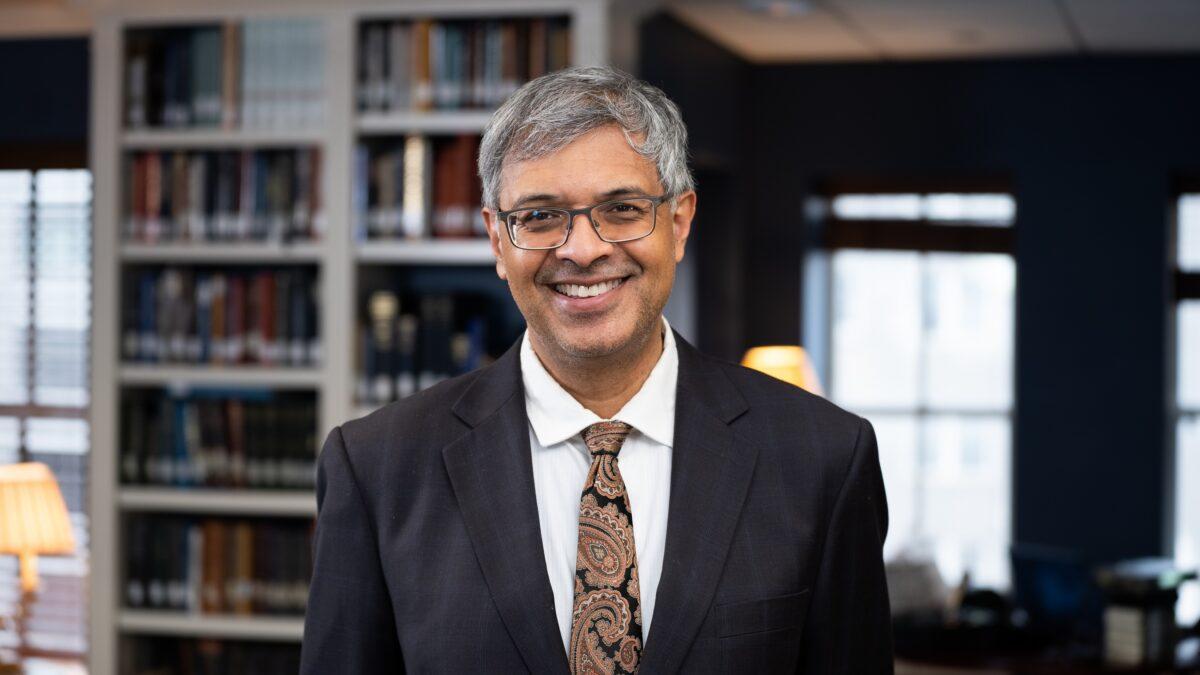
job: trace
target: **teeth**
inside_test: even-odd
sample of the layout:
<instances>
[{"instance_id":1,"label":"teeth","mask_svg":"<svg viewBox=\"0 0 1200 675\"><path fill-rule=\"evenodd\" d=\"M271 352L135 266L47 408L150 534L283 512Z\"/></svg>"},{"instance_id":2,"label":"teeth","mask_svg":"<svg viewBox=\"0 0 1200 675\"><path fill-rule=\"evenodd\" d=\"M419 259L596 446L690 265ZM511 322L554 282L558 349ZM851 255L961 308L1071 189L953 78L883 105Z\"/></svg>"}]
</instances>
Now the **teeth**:
<instances>
[{"instance_id":1,"label":"teeth","mask_svg":"<svg viewBox=\"0 0 1200 675\"><path fill-rule=\"evenodd\" d=\"M555 290L567 296L579 298L593 297L614 289L621 284L623 280L619 279L588 286L572 284L559 284L555 286Z\"/></svg>"}]
</instances>

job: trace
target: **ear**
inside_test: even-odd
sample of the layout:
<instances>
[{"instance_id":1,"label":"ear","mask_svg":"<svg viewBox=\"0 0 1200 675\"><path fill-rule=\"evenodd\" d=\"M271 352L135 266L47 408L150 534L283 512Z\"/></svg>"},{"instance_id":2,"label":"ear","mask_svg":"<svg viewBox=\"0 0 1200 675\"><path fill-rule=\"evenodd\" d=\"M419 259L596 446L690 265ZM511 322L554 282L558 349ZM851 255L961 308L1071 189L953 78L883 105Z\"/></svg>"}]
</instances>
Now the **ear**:
<instances>
[{"instance_id":1,"label":"ear","mask_svg":"<svg viewBox=\"0 0 1200 675\"><path fill-rule=\"evenodd\" d=\"M496 260L496 269L498 277L503 280L507 280L506 272L502 250L502 240L504 236L500 231L500 225L494 211L488 207L482 207L481 212L487 230L491 248Z\"/></svg>"},{"instance_id":2,"label":"ear","mask_svg":"<svg viewBox=\"0 0 1200 675\"><path fill-rule=\"evenodd\" d=\"M688 191L675 199L675 208L670 215L671 216L674 251L676 263L680 262L683 258L687 241L690 234L690 228L695 213L697 197L695 191Z\"/></svg>"}]
</instances>

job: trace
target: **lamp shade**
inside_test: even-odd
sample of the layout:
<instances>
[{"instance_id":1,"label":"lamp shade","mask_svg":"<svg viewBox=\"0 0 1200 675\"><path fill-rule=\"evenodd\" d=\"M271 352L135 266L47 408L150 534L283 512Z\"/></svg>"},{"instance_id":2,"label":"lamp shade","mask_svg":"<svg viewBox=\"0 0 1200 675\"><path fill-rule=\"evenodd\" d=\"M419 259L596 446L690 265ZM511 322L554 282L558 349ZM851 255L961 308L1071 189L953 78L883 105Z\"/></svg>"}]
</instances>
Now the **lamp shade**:
<instances>
[{"instance_id":1,"label":"lamp shade","mask_svg":"<svg viewBox=\"0 0 1200 675\"><path fill-rule=\"evenodd\" d=\"M760 371L818 395L824 395L817 374L807 353L802 347L781 345L755 347L747 351L742 360L742 365Z\"/></svg>"},{"instance_id":2,"label":"lamp shade","mask_svg":"<svg viewBox=\"0 0 1200 675\"><path fill-rule=\"evenodd\" d=\"M75 548L68 513L56 480L49 468L44 463L20 463L0 467L0 554L15 554L21 558L22 587L28 591L36 587L36 554L70 554Z\"/></svg>"}]
</instances>

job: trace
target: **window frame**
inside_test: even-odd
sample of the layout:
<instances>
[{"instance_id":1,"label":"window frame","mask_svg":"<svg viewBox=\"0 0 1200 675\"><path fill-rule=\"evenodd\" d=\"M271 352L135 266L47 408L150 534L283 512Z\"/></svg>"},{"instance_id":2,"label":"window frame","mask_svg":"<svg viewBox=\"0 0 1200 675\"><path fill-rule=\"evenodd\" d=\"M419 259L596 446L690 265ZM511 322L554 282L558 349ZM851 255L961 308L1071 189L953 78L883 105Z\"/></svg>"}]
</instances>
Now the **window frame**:
<instances>
[{"instance_id":1,"label":"window frame","mask_svg":"<svg viewBox=\"0 0 1200 675\"><path fill-rule=\"evenodd\" d=\"M1175 180L1169 206L1168 261L1170 296L1168 318L1170 347L1167 354L1168 405L1169 425L1166 435L1169 447L1164 478L1165 512L1169 515L1165 524L1165 540L1169 543L1171 559L1177 558L1178 524L1181 516L1178 512L1178 497L1180 456L1179 433L1184 421L1194 419L1200 423L1200 406L1184 407L1180 401L1179 359L1182 347L1179 341L1179 317L1184 303L1200 302L1200 269L1188 271L1181 267L1179 244L1182 230L1179 206L1184 197L1194 195L1200 198L1200 175Z\"/></svg>"},{"instance_id":2,"label":"window frame","mask_svg":"<svg viewBox=\"0 0 1200 675\"><path fill-rule=\"evenodd\" d=\"M820 347L810 350L827 392L833 393L833 337L834 275L833 256L837 251L851 249L918 253L923 268L930 253L999 254L1009 256L1016 266L1016 241L1019 213L1006 225L982 225L972 221L916 219L906 220L876 218L846 219L836 217L828 207L834 197L849 194L1006 194L1015 197L1010 181L995 177L941 180L875 178L823 181L813 193L824 208L809 209L807 259L805 263L805 286L815 282L819 289L805 291L804 302L817 298L823 306L814 313L804 310L801 333L809 346L808 328L818 327L824 333L818 337ZM926 440L925 426L940 417L1003 419L1009 427L1008 528L1006 546L1011 547L1015 541L1015 520L1017 492L1015 467L1017 388L1016 346L1019 329L1019 275L1014 276L1012 344L1014 349L1009 366L1011 394L1007 408L949 408L929 405L920 399L915 406L875 406L855 410L856 414L911 417L916 426L918 454ZM918 374L918 383L924 383L927 375L922 369ZM927 282L923 273L920 283L923 293ZM925 351L923 335L920 351Z\"/></svg>"}]
</instances>

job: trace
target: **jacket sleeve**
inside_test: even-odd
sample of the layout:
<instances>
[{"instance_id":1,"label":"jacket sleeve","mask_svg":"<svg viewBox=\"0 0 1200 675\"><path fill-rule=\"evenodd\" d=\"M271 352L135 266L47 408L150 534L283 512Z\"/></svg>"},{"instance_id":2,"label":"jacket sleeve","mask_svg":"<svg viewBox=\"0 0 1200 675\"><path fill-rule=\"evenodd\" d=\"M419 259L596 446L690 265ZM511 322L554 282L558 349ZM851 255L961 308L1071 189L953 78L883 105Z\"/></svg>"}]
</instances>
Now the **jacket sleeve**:
<instances>
[{"instance_id":1,"label":"jacket sleeve","mask_svg":"<svg viewBox=\"0 0 1200 675\"><path fill-rule=\"evenodd\" d=\"M402 657L394 622L392 607L384 580L375 529L349 459L340 427L330 431L317 462L316 492L318 512L314 541L314 563L305 618L300 670L301 675L337 673L375 674L403 672Z\"/></svg>"},{"instance_id":2,"label":"jacket sleeve","mask_svg":"<svg viewBox=\"0 0 1200 675\"><path fill-rule=\"evenodd\" d=\"M859 431L849 469L838 491L825 539L820 568L806 622L799 663L805 674L861 674L892 673L894 669L891 622L882 550L887 531L888 517L875 433L869 421L860 418Z\"/></svg>"}]
</instances>

